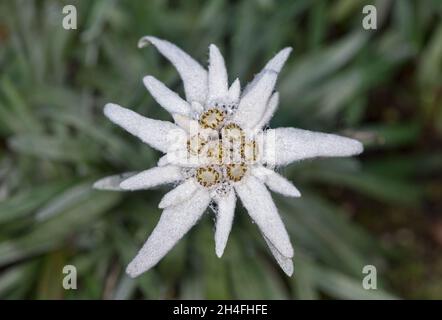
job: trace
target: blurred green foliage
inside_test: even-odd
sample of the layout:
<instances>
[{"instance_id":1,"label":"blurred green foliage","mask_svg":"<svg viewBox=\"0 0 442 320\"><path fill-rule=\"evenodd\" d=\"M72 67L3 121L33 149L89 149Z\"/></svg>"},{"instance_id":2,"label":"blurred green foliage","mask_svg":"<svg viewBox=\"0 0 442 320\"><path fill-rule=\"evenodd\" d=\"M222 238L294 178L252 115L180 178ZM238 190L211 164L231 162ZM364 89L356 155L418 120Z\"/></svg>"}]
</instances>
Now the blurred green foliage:
<instances>
[{"instance_id":1,"label":"blurred green foliage","mask_svg":"<svg viewBox=\"0 0 442 320\"><path fill-rule=\"evenodd\" d=\"M351 0L168 1L164 0L142 1L75 0L69 1L24 1L2 0L0 7L0 298L154 299L161 298L240 298L287 299L343 298L348 299L405 297L442 298L441 227L435 230L436 240L427 240L428 229L442 222L442 172L442 14L441 1L384 0L375 2L378 10L378 30L362 30L362 6L373 1ZM155 165L158 154L105 119L101 109L106 102L115 102L153 118L168 119L168 115L156 104L143 87L141 78L150 73L181 93L182 87L176 72L153 48L138 50L135 45L140 37L148 34L167 39L179 45L202 63L206 63L208 45L215 42L225 55L231 80L239 76L244 86L272 55L285 46L292 46L294 50L279 79L281 105L270 126L289 126L344 134L363 140L367 151L358 158L313 160L291 165L283 171L301 190L303 197L298 199L275 198L295 247L295 275L288 279L277 267L255 227L242 209L238 211L224 257L218 260L214 251L212 211L208 214L155 269L132 281L124 273L124 268L150 233L161 213L157 205L165 189L132 193L99 192L91 189L92 181L114 173L145 169ZM362 267L368 264L377 265L379 290L362 290ZM78 290L65 291L61 285L62 269L68 263L78 268ZM73 3L78 11L78 30L65 31L62 27L62 6ZM425 257L428 263L418 261L415 257Z\"/></svg>"}]
</instances>

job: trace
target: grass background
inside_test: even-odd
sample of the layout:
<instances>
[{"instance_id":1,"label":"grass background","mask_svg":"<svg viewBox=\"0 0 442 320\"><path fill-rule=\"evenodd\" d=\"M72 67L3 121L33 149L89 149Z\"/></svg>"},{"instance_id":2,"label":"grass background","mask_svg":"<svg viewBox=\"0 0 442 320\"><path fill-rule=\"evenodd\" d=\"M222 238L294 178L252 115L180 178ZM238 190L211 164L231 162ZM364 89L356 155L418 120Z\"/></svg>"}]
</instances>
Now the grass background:
<instances>
[{"instance_id":1,"label":"grass background","mask_svg":"<svg viewBox=\"0 0 442 320\"><path fill-rule=\"evenodd\" d=\"M2 0L0 8L0 297L10 299L47 299L216 298L309 299L332 298L442 298L442 36L442 1L381 0L375 2L378 12L378 30L364 31L361 25L363 5L374 2L357 0L237 1L137 1L22 1ZM237 211L232 233L223 258L215 257L213 235L213 215L210 211L155 269L132 281L124 273L124 269L153 228L160 214L157 204L166 189L129 193L98 192L91 189L92 182L105 175L145 169L155 165L159 154L105 119L101 109L106 102L115 102L152 118L170 119L143 87L141 78L150 73L181 93L182 86L176 72L153 47L137 50L136 43L140 37L149 34L173 41L205 65L208 58L208 44L216 43L225 55L231 80L239 76L244 86L281 47L292 46L294 50L281 74L277 87L281 95L281 105L270 126L289 126L348 135L362 140L367 151L357 158L312 160L294 164L281 171L297 185L304 197L298 199L287 199L274 195L295 247L295 275L289 279L279 269L244 210ZM62 27L62 6L73 3L78 11L78 30L65 31ZM62 267L67 264L76 265L78 272L78 290L65 291L62 287ZM377 266L378 290L362 290L362 267L368 264Z\"/></svg>"}]
</instances>

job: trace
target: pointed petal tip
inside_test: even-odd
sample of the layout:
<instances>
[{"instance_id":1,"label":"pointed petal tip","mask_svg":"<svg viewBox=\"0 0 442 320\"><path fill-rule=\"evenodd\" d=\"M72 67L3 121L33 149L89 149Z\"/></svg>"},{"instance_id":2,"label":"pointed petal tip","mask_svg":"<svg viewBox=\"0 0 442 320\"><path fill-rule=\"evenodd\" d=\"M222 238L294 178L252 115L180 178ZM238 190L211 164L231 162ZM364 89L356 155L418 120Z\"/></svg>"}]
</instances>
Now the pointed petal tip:
<instances>
[{"instance_id":1,"label":"pointed petal tip","mask_svg":"<svg viewBox=\"0 0 442 320\"><path fill-rule=\"evenodd\" d=\"M364 150L364 148L363 144L359 141L355 139L349 138L347 138L346 145L347 156L353 156L361 154Z\"/></svg>"},{"instance_id":2,"label":"pointed petal tip","mask_svg":"<svg viewBox=\"0 0 442 320\"><path fill-rule=\"evenodd\" d=\"M140 38L137 45L139 49L140 49L147 46L154 41L158 39L152 36L142 36L144 37Z\"/></svg>"},{"instance_id":3,"label":"pointed petal tip","mask_svg":"<svg viewBox=\"0 0 442 320\"><path fill-rule=\"evenodd\" d=\"M167 59L174 65L180 75L184 85L184 89L187 101L198 101L203 102L206 100L207 86L207 71L194 59L177 46L171 42L148 35L141 38L138 43L139 48L145 47L146 45L151 44Z\"/></svg>"},{"instance_id":4,"label":"pointed petal tip","mask_svg":"<svg viewBox=\"0 0 442 320\"><path fill-rule=\"evenodd\" d=\"M292 259L293 258L288 258L284 257L283 260L279 261L278 262L278 263L282 270L288 277L292 277L292 276L294 272L294 265Z\"/></svg>"},{"instance_id":5,"label":"pointed petal tip","mask_svg":"<svg viewBox=\"0 0 442 320\"><path fill-rule=\"evenodd\" d=\"M222 257L224 252L224 248L216 247L215 252L216 252L216 256L219 258L221 258Z\"/></svg>"},{"instance_id":6,"label":"pointed petal tip","mask_svg":"<svg viewBox=\"0 0 442 320\"><path fill-rule=\"evenodd\" d=\"M155 98L154 94L156 92L155 88L155 84L161 82L154 77L155 76L148 75L146 76L144 76L142 80L145 87L151 94Z\"/></svg>"},{"instance_id":7,"label":"pointed petal tip","mask_svg":"<svg viewBox=\"0 0 442 320\"><path fill-rule=\"evenodd\" d=\"M102 190L101 185L102 184L101 181L103 179L101 179L95 182L94 183L92 186L93 189Z\"/></svg>"},{"instance_id":8,"label":"pointed petal tip","mask_svg":"<svg viewBox=\"0 0 442 320\"><path fill-rule=\"evenodd\" d=\"M286 47L278 52L267 64L262 71L267 70L272 70L278 73L279 73L287 60L289 56L292 51L292 47Z\"/></svg>"},{"instance_id":9,"label":"pointed petal tip","mask_svg":"<svg viewBox=\"0 0 442 320\"><path fill-rule=\"evenodd\" d=\"M123 191L119 186L120 183L125 180L131 177L132 176L137 174L137 172L124 172L126 173L122 173L114 175L104 177L94 182L92 186L93 189L101 190L106 191Z\"/></svg>"},{"instance_id":10,"label":"pointed petal tip","mask_svg":"<svg viewBox=\"0 0 442 320\"><path fill-rule=\"evenodd\" d=\"M288 197L301 197L300 191L294 186L292 182L279 174L271 170L264 168L258 168L255 172L255 177L262 180L270 190Z\"/></svg>"},{"instance_id":11,"label":"pointed petal tip","mask_svg":"<svg viewBox=\"0 0 442 320\"><path fill-rule=\"evenodd\" d=\"M289 46L284 48L280 51L285 53L287 54L290 54L293 50L293 48Z\"/></svg>"},{"instance_id":12,"label":"pointed petal tip","mask_svg":"<svg viewBox=\"0 0 442 320\"><path fill-rule=\"evenodd\" d=\"M154 76L150 75L147 75L143 77L143 81L152 81L150 80L155 79Z\"/></svg>"},{"instance_id":13,"label":"pointed petal tip","mask_svg":"<svg viewBox=\"0 0 442 320\"><path fill-rule=\"evenodd\" d=\"M125 271L128 276L133 279L137 277L142 273L145 272L140 270L140 268L134 263L132 262L127 266Z\"/></svg>"},{"instance_id":14,"label":"pointed petal tip","mask_svg":"<svg viewBox=\"0 0 442 320\"><path fill-rule=\"evenodd\" d=\"M215 252L217 257L220 258L223 256L227 244L227 240L221 241L223 240L219 241L221 240L215 236Z\"/></svg>"},{"instance_id":15,"label":"pointed petal tip","mask_svg":"<svg viewBox=\"0 0 442 320\"><path fill-rule=\"evenodd\" d=\"M116 104L112 103L107 103L104 107L103 112L105 116L111 120L118 118L118 115L124 108Z\"/></svg>"},{"instance_id":16,"label":"pointed petal tip","mask_svg":"<svg viewBox=\"0 0 442 320\"><path fill-rule=\"evenodd\" d=\"M121 108L120 106L113 103L109 103L105 104L104 108L104 112L106 115L110 112L119 108Z\"/></svg>"},{"instance_id":17,"label":"pointed petal tip","mask_svg":"<svg viewBox=\"0 0 442 320\"><path fill-rule=\"evenodd\" d=\"M356 140L354 140L355 142L355 153L356 155L360 154L364 151L364 147L362 143L360 141Z\"/></svg>"},{"instance_id":18,"label":"pointed petal tip","mask_svg":"<svg viewBox=\"0 0 442 320\"><path fill-rule=\"evenodd\" d=\"M219 48L214 44L210 44L209 47L209 56L212 56L217 55L222 57L222 55Z\"/></svg>"},{"instance_id":19,"label":"pointed petal tip","mask_svg":"<svg viewBox=\"0 0 442 320\"><path fill-rule=\"evenodd\" d=\"M300 192L298 191L300 190L293 190L290 194L291 197L298 198L302 196Z\"/></svg>"},{"instance_id":20,"label":"pointed petal tip","mask_svg":"<svg viewBox=\"0 0 442 320\"><path fill-rule=\"evenodd\" d=\"M107 180L109 179L107 178L103 178L94 182L92 186L93 189L103 191L110 191L108 184L109 184Z\"/></svg>"},{"instance_id":21,"label":"pointed petal tip","mask_svg":"<svg viewBox=\"0 0 442 320\"><path fill-rule=\"evenodd\" d=\"M280 267L287 276L291 277L293 273L294 269L293 260L293 255L292 257L288 257L281 253L274 245L265 235L264 238L273 256Z\"/></svg>"},{"instance_id":22,"label":"pointed petal tip","mask_svg":"<svg viewBox=\"0 0 442 320\"><path fill-rule=\"evenodd\" d=\"M228 96L231 101L236 102L239 100L241 92L241 86L239 78L236 78L231 85L228 90Z\"/></svg>"},{"instance_id":23,"label":"pointed petal tip","mask_svg":"<svg viewBox=\"0 0 442 320\"><path fill-rule=\"evenodd\" d=\"M163 209L165 209L168 205L168 204L163 198L163 201L162 199L158 205L158 208Z\"/></svg>"},{"instance_id":24,"label":"pointed petal tip","mask_svg":"<svg viewBox=\"0 0 442 320\"><path fill-rule=\"evenodd\" d=\"M148 75L143 77L143 84L148 88L151 84L152 82L157 81L159 81L156 78L150 75Z\"/></svg>"},{"instance_id":25,"label":"pointed petal tip","mask_svg":"<svg viewBox=\"0 0 442 320\"><path fill-rule=\"evenodd\" d=\"M269 61L275 62L272 65L271 63L272 66L277 67L275 71L279 72L281 69L283 65L293 50L293 48L291 47L286 47L282 49ZM273 65L276 62L278 62L277 64ZM272 69L274 68L269 68Z\"/></svg>"},{"instance_id":26,"label":"pointed petal tip","mask_svg":"<svg viewBox=\"0 0 442 320\"><path fill-rule=\"evenodd\" d=\"M228 77L224 59L219 49L216 45L212 44L209 47L209 55L208 78L208 97L209 101L217 99L224 97L228 94Z\"/></svg>"},{"instance_id":27,"label":"pointed petal tip","mask_svg":"<svg viewBox=\"0 0 442 320\"><path fill-rule=\"evenodd\" d=\"M286 270L283 270L285 274L289 277L293 277L292 276L294 272L293 267L290 268Z\"/></svg>"}]
</instances>

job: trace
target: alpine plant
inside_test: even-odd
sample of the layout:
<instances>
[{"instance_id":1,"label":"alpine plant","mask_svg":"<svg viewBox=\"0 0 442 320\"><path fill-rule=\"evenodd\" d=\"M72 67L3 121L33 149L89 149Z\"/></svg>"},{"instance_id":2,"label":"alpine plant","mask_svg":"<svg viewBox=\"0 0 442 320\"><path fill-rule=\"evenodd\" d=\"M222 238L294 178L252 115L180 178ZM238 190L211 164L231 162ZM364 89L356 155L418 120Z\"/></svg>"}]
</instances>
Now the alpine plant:
<instances>
[{"instance_id":1,"label":"alpine plant","mask_svg":"<svg viewBox=\"0 0 442 320\"><path fill-rule=\"evenodd\" d=\"M104 178L93 184L96 189L127 191L150 189L167 183L177 186L165 195L158 205L163 211L157 225L139 252L127 267L126 271L131 277L135 277L155 266L196 223L210 205L216 214L215 237L215 250L218 257L222 257L231 229L238 197L254 222L255 222L275 259L287 275L292 276L294 251L287 232L269 190L290 197L300 197L300 192L291 182L279 174L273 169L304 159L316 157L337 157L357 155L362 152L363 146L359 141L336 135L291 128L269 129L267 125L278 107L279 95L274 90L278 75L292 49L286 48L277 53L242 91L238 78L229 86L225 62L218 48L212 44L209 48L209 65L207 70L182 50L170 42L146 35L139 42L139 48L151 44L175 66L184 84L185 100L151 75L144 77L144 84L157 103L171 114L173 121L162 121L148 118L115 104L109 103L104 108L104 113L110 120L155 149L164 153L155 167L136 173L127 173Z\"/></svg>"}]
</instances>

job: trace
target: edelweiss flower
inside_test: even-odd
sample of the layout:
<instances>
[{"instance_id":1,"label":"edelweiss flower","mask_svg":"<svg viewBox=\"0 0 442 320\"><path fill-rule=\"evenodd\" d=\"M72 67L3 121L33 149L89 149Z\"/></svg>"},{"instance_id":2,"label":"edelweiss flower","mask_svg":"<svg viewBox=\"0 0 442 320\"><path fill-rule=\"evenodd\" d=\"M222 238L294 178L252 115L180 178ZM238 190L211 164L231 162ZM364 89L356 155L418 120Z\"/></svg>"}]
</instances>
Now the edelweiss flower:
<instances>
[{"instance_id":1,"label":"edelweiss flower","mask_svg":"<svg viewBox=\"0 0 442 320\"><path fill-rule=\"evenodd\" d=\"M176 67L183 81L186 101L152 76L145 76L144 84L156 101L172 115L175 123L150 119L114 104L107 104L103 111L109 119L157 150L165 153L156 167L137 173L124 174L101 179L95 183L94 188L110 190L135 190L148 189L162 184L175 183L180 184L164 196L158 206L164 210L158 223L151 235L125 271L131 276L135 277L155 266L199 219L211 203L216 209L215 249L218 257L222 257L232 225L237 195L259 228L274 257L285 273L291 276L293 272L292 260L294 252L287 232L268 189L290 197L299 197L300 193L291 182L272 170L275 166L284 166L294 161L321 156L349 156L361 153L363 148L360 142L346 137L291 128L264 129L278 106L278 92L273 92L278 75L292 48L285 48L276 55L241 93L239 79L235 80L230 87L224 60L216 45L210 45L209 66L207 71L197 62L175 45L151 36L140 39L139 48L151 43Z\"/></svg>"}]
</instances>

